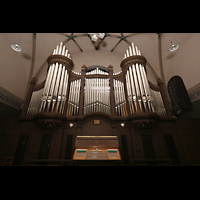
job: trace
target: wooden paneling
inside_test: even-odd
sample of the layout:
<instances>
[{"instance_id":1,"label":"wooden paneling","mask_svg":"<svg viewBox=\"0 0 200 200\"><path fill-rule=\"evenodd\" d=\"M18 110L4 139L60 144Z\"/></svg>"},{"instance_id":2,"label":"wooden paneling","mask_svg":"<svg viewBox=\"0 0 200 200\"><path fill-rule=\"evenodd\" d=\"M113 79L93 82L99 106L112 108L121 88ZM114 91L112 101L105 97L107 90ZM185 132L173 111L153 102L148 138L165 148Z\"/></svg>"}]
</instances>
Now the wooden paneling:
<instances>
[{"instance_id":1,"label":"wooden paneling","mask_svg":"<svg viewBox=\"0 0 200 200\"><path fill-rule=\"evenodd\" d=\"M194 136L190 134L182 134L180 138L180 141L185 158L185 164L188 165L200 165L200 152L198 150L197 146L195 144L194 140Z\"/></svg>"},{"instance_id":2,"label":"wooden paneling","mask_svg":"<svg viewBox=\"0 0 200 200\"><path fill-rule=\"evenodd\" d=\"M108 136L113 135L112 127L112 123L111 120L109 120L105 118L98 116L100 117L92 118L88 118L85 120L83 120L82 125L82 135L86 135L91 136L95 135L100 136ZM94 124L94 120L100 120L100 124Z\"/></svg>"},{"instance_id":3,"label":"wooden paneling","mask_svg":"<svg viewBox=\"0 0 200 200\"><path fill-rule=\"evenodd\" d=\"M163 119L159 121L156 127L152 128L141 129L136 127L132 124L131 120L127 119L121 120L108 117L104 115L98 114L99 115L86 116L88 117L74 119L70 118L65 120L60 127L53 129L49 129L41 128L36 125L34 120L29 119L26 120L0 119L0 134L1 144L0 165L2 165L6 157L14 157L21 134L27 134L29 138L27 144L24 154L24 158L22 164L28 163L28 160L35 160L35 163L39 163L38 158L43 135L52 135L52 139L49 152L49 159L59 161L59 159L72 159L72 155L75 149L75 142L76 136L118 136L119 143L117 148L118 148L123 160L123 159L128 161L124 164L134 165L134 160L139 160L139 164L145 163L144 146L142 142L142 135L151 135L155 155L155 162L152 163L158 162L156 160L167 160L171 159L170 152L170 145L166 145L165 135L169 135L173 136L174 142L180 162L180 165L200 165L200 120L198 119L191 120L187 119L177 119L173 121ZM111 142L103 139L95 143L90 141L86 141L87 145L100 145L101 142L104 146ZM94 120L100 120L100 123L94 125ZM122 122L126 123L124 127L120 126ZM73 123L73 127L69 127L69 123ZM66 151L70 153L66 158ZM172 164L177 164L179 163L174 163L172 158ZM72 136L72 140L68 138ZM116 144L114 140L112 144Z\"/></svg>"}]
</instances>

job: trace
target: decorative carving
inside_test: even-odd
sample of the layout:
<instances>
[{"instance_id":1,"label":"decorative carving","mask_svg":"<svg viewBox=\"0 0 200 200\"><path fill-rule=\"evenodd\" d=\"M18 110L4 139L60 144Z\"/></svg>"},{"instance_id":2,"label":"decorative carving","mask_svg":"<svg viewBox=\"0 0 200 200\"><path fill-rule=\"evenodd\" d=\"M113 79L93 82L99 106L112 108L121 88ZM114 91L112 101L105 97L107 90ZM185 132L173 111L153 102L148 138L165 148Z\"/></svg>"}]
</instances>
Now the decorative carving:
<instances>
[{"instance_id":1,"label":"decorative carving","mask_svg":"<svg viewBox=\"0 0 200 200\"><path fill-rule=\"evenodd\" d=\"M4 92L0 90L0 102L1 102L10 106L16 109L20 110L22 107L22 102L21 102L15 98L8 94L7 94Z\"/></svg>"},{"instance_id":2,"label":"decorative carving","mask_svg":"<svg viewBox=\"0 0 200 200\"><path fill-rule=\"evenodd\" d=\"M49 65L50 65L57 62L60 64L64 65L69 71L71 71L74 65L73 61L65 56L59 55L52 55L48 57L47 61Z\"/></svg>"},{"instance_id":3,"label":"decorative carving","mask_svg":"<svg viewBox=\"0 0 200 200\"><path fill-rule=\"evenodd\" d=\"M126 71L129 66L131 66L136 63L142 64L144 67L146 64L146 58L142 56L138 55L136 55L128 57L122 61L120 65L124 72L125 71Z\"/></svg>"},{"instance_id":4,"label":"decorative carving","mask_svg":"<svg viewBox=\"0 0 200 200\"><path fill-rule=\"evenodd\" d=\"M158 122L160 117L155 113L141 113L137 114L131 115L130 119L131 119L133 125L137 127L138 128L152 128L156 126Z\"/></svg>"},{"instance_id":5,"label":"decorative carving","mask_svg":"<svg viewBox=\"0 0 200 200\"><path fill-rule=\"evenodd\" d=\"M189 95L191 102L192 102L196 101L200 99L200 88L199 88L195 90L194 91L189 93Z\"/></svg>"},{"instance_id":6,"label":"decorative carving","mask_svg":"<svg viewBox=\"0 0 200 200\"><path fill-rule=\"evenodd\" d=\"M45 81L47 80L42 81L44 82L39 83L34 86L33 91L37 91L43 88L45 84Z\"/></svg>"},{"instance_id":7,"label":"decorative carving","mask_svg":"<svg viewBox=\"0 0 200 200\"><path fill-rule=\"evenodd\" d=\"M37 125L42 128L55 128L59 126L62 122L64 120L64 116L63 114L55 113L48 113L41 112L37 113L34 117L34 119Z\"/></svg>"}]
</instances>

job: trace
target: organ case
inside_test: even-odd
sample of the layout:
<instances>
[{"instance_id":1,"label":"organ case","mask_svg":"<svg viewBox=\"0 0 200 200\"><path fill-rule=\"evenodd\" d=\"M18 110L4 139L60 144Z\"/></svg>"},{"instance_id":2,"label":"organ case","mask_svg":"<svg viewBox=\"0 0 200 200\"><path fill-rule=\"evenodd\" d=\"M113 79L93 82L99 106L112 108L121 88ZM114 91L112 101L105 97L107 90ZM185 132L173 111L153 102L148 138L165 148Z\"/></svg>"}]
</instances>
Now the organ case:
<instances>
[{"instance_id":1,"label":"organ case","mask_svg":"<svg viewBox=\"0 0 200 200\"><path fill-rule=\"evenodd\" d=\"M83 65L81 73L73 71L73 61L68 50L62 43L55 48L52 54L48 59L49 68L48 68L46 80L42 83L35 86L32 90L32 95L26 109L26 116L34 117L39 125L50 128L56 127L67 117L82 116L94 113L103 113L118 117L128 117L133 119L137 118L138 115L144 119L153 116L155 118L169 116L168 112L166 112L166 101L163 101L163 91L160 85L162 84L156 86L149 82L147 76L145 67L146 59L141 54L140 50L133 43L129 47L124 55L121 65L122 70L119 72L113 72L113 66L105 67L99 65L87 67ZM53 124L53 118L56 118L59 123ZM45 117L45 121L41 119ZM145 127L143 123L141 127Z\"/></svg>"}]
</instances>

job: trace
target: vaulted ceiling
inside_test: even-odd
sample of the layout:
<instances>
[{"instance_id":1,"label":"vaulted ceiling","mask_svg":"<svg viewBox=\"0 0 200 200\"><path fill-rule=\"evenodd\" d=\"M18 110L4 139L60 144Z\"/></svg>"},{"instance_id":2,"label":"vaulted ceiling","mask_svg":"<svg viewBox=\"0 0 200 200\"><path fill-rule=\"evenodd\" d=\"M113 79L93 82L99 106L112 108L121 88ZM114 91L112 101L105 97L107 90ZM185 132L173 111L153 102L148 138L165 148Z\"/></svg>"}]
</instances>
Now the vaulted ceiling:
<instances>
[{"instance_id":1,"label":"vaulted ceiling","mask_svg":"<svg viewBox=\"0 0 200 200\"><path fill-rule=\"evenodd\" d=\"M157 76L164 80L166 84L172 76L177 75L181 76L188 90L199 83L200 65L199 67L200 59L199 53L200 47L200 33L163 33L159 34L155 33L106 33L106 36L100 45L98 46L92 42L88 36L88 33L0 33L0 88L4 89L23 101L25 99L29 81L36 76L38 84L46 78L47 64L46 60L56 46L63 42L71 54L74 65L74 71L80 72L83 65L89 66L94 65L113 66L115 72L121 71L120 64L129 45L133 42L140 50L142 54L147 60L147 71L149 80L156 84ZM21 52L12 51L11 43L18 43L22 50ZM171 40L173 44L179 44L179 49L173 52L168 51L171 44Z\"/></svg>"}]
</instances>

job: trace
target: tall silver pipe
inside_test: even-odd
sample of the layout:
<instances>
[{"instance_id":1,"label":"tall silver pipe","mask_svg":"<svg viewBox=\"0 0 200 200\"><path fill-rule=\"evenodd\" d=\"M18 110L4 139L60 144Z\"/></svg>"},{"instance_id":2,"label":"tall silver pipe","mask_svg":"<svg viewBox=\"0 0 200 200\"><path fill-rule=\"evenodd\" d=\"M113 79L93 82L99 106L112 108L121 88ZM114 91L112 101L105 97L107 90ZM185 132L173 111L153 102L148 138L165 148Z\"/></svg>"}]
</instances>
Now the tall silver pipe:
<instances>
[{"instance_id":1,"label":"tall silver pipe","mask_svg":"<svg viewBox=\"0 0 200 200\"><path fill-rule=\"evenodd\" d=\"M97 83L96 86L97 84L96 92L97 90L97 104L96 102L97 106L97 111L99 111L99 78L96 79ZM99 71L97 67L97 72L99 75Z\"/></svg>"},{"instance_id":2,"label":"tall silver pipe","mask_svg":"<svg viewBox=\"0 0 200 200\"><path fill-rule=\"evenodd\" d=\"M152 112L154 112L154 108L151 101L153 100L152 97L150 90L149 85L145 71L144 67L142 67L143 74L144 76L144 80L147 86L148 95L147 93L147 99L151 107Z\"/></svg>"},{"instance_id":3,"label":"tall silver pipe","mask_svg":"<svg viewBox=\"0 0 200 200\"><path fill-rule=\"evenodd\" d=\"M121 82L122 88L122 96L123 106L125 111L125 115L128 115L128 113L126 105L125 93L124 88L124 84L125 83Z\"/></svg>"},{"instance_id":4,"label":"tall silver pipe","mask_svg":"<svg viewBox=\"0 0 200 200\"><path fill-rule=\"evenodd\" d=\"M54 108L57 98L58 90L58 88L60 81L62 68L62 64L60 64L58 68L58 73L56 79L56 81L53 93L52 100L52 110L53 112Z\"/></svg>"},{"instance_id":5,"label":"tall silver pipe","mask_svg":"<svg viewBox=\"0 0 200 200\"><path fill-rule=\"evenodd\" d=\"M130 99L134 102L136 113L137 111L137 106L136 97L137 89L138 85L136 84L137 82L137 80L135 80L136 77L135 73L133 69L133 65L131 68L130 66L128 71L127 69L128 76L129 78L130 88L133 88L131 89L132 93L132 99ZM135 84L134 82L135 81Z\"/></svg>"},{"instance_id":6,"label":"tall silver pipe","mask_svg":"<svg viewBox=\"0 0 200 200\"><path fill-rule=\"evenodd\" d=\"M93 91L94 84L94 80L92 77L91 82L91 112L95 111L94 110L94 89Z\"/></svg>"},{"instance_id":7,"label":"tall silver pipe","mask_svg":"<svg viewBox=\"0 0 200 200\"><path fill-rule=\"evenodd\" d=\"M107 101L106 103L107 107L107 113L110 114L110 92L109 87L110 89L109 84L109 79L106 79L106 87L107 99L106 97Z\"/></svg>"},{"instance_id":8,"label":"tall silver pipe","mask_svg":"<svg viewBox=\"0 0 200 200\"><path fill-rule=\"evenodd\" d=\"M88 86L89 94L89 101L88 99L89 103L89 107L88 112L92 112L92 100L91 102L92 98L91 83L91 79L88 79L88 84L89 88Z\"/></svg>"},{"instance_id":9,"label":"tall silver pipe","mask_svg":"<svg viewBox=\"0 0 200 200\"><path fill-rule=\"evenodd\" d=\"M102 78L100 78L99 81L99 87L100 85L99 92L99 110L101 113L102 109ZM100 71L99 71L100 73L102 72Z\"/></svg>"},{"instance_id":10,"label":"tall silver pipe","mask_svg":"<svg viewBox=\"0 0 200 200\"><path fill-rule=\"evenodd\" d=\"M71 82L70 87L69 95L68 104L67 115L70 116L71 114L72 101L72 97L73 89L74 82Z\"/></svg>"},{"instance_id":11,"label":"tall silver pipe","mask_svg":"<svg viewBox=\"0 0 200 200\"><path fill-rule=\"evenodd\" d=\"M63 65L62 70L61 76L60 83L57 95L57 99L56 112L58 112L58 107L60 106L61 98L62 89L64 80L65 66L64 67Z\"/></svg>"},{"instance_id":12,"label":"tall silver pipe","mask_svg":"<svg viewBox=\"0 0 200 200\"><path fill-rule=\"evenodd\" d=\"M81 79L79 79L78 82L78 90L77 103L77 114L79 111L79 103L80 95L81 83Z\"/></svg>"},{"instance_id":13,"label":"tall silver pipe","mask_svg":"<svg viewBox=\"0 0 200 200\"><path fill-rule=\"evenodd\" d=\"M97 79L96 78L92 81L95 81L92 83L94 83L93 87L94 95L94 113L96 111L96 107L97 95L97 91L96 87ZM95 72L96 75L96 69L94 70Z\"/></svg>"},{"instance_id":14,"label":"tall silver pipe","mask_svg":"<svg viewBox=\"0 0 200 200\"><path fill-rule=\"evenodd\" d=\"M76 92L77 86L77 80L74 80L74 84L72 96L72 116L76 114L75 112L76 110L76 100L77 90Z\"/></svg>"},{"instance_id":15,"label":"tall silver pipe","mask_svg":"<svg viewBox=\"0 0 200 200\"><path fill-rule=\"evenodd\" d=\"M116 90L116 85L115 81L117 80L113 79L114 92L115 104L115 110L117 114L117 103Z\"/></svg>"},{"instance_id":16,"label":"tall silver pipe","mask_svg":"<svg viewBox=\"0 0 200 200\"><path fill-rule=\"evenodd\" d=\"M144 88L140 73L138 63L136 63L136 70L139 83L140 92L141 94L141 99L143 103L145 110L146 111L147 111L146 102L146 97L144 91L144 90L143 86Z\"/></svg>"},{"instance_id":17,"label":"tall silver pipe","mask_svg":"<svg viewBox=\"0 0 200 200\"><path fill-rule=\"evenodd\" d=\"M66 96L68 81L68 73L67 69L65 70L64 71L64 75L63 86L61 90L61 103L59 111L61 113L63 113L63 108L66 100Z\"/></svg>"},{"instance_id":18,"label":"tall silver pipe","mask_svg":"<svg viewBox=\"0 0 200 200\"><path fill-rule=\"evenodd\" d=\"M85 90L84 95L84 100L83 113L86 114L86 107L87 103L86 96L87 95L86 91L87 83L87 79L85 79L85 83L84 92Z\"/></svg>"},{"instance_id":19,"label":"tall silver pipe","mask_svg":"<svg viewBox=\"0 0 200 200\"><path fill-rule=\"evenodd\" d=\"M138 103L141 111L142 112L141 98L141 94L140 93L138 80L136 72L135 65L132 65L133 74L134 78L134 80L136 91Z\"/></svg>"},{"instance_id":20,"label":"tall silver pipe","mask_svg":"<svg viewBox=\"0 0 200 200\"><path fill-rule=\"evenodd\" d=\"M119 116L122 116L122 112L121 103L120 95L121 97L120 90L119 80L116 81L117 85L117 91L118 105L118 110Z\"/></svg>"},{"instance_id":21,"label":"tall silver pipe","mask_svg":"<svg viewBox=\"0 0 200 200\"><path fill-rule=\"evenodd\" d=\"M89 93L90 95L89 90L89 79L86 79L85 90L85 113L88 113L89 111Z\"/></svg>"},{"instance_id":22,"label":"tall silver pipe","mask_svg":"<svg viewBox=\"0 0 200 200\"><path fill-rule=\"evenodd\" d=\"M127 69L126 80L127 88L128 98L130 109L131 114L135 113L134 112L133 97L133 95L131 90L131 86L130 83L131 85L129 76L129 72Z\"/></svg>"},{"instance_id":23,"label":"tall silver pipe","mask_svg":"<svg viewBox=\"0 0 200 200\"><path fill-rule=\"evenodd\" d=\"M87 113L90 112L91 107L90 106L90 99L91 95L90 86L90 79L87 79L87 89L86 87L88 96L87 100L88 104L87 102Z\"/></svg>"},{"instance_id":24,"label":"tall silver pipe","mask_svg":"<svg viewBox=\"0 0 200 200\"><path fill-rule=\"evenodd\" d=\"M119 106L121 114L122 117L124 113L123 105L122 104L122 94L120 81L118 79L118 92L119 102Z\"/></svg>"},{"instance_id":25,"label":"tall silver pipe","mask_svg":"<svg viewBox=\"0 0 200 200\"><path fill-rule=\"evenodd\" d=\"M117 80L115 80L116 96L117 110L118 115L120 115L119 101L118 92L119 87L118 89L118 87Z\"/></svg>"},{"instance_id":26,"label":"tall silver pipe","mask_svg":"<svg viewBox=\"0 0 200 200\"><path fill-rule=\"evenodd\" d=\"M72 109L72 115L76 115L76 105L77 91L77 84L78 80L75 80L74 83L74 87L72 99L72 106L73 104Z\"/></svg>"},{"instance_id":27,"label":"tall silver pipe","mask_svg":"<svg viewBox=\"0 0 200 200\"><path fill-rule=\"evenodd\" d=\"M139 67L142 78L143 83L144 87L145 95L145 100L147 103L149 111L151 111L151 106L148 100L148 92L149 84L148 86L145 80L145 76L144 72L142 68L145 68L140 64L139 63Z\"/></svg>"},{"instance_id":28,"label":"tall silver pipe","mask_svg":"<svg viewBox=\"0 0 200 200\"><path fill-rule=\"evenodd\" d=\"M61 55L62 47L63 43L61 41L59 49L58 54Z\"/></svg>"},{"instance_id":29,"label":"tall silver pipe","mask_svg":"<svg viewBox=\"0 0 200 200\"><path fill-rule=\"evenodd\" d=\"M49 69L47 77L45 83L44 90L42 95L41 102L40 110L39 111L43 110L41 109L43 108L44 110L45 104L46 106L47 94L48 96L47 91L49 87L50 76L53 66L51 65Z\"/></svg>"},{"instance_id":30,"label":"tall silver pipe","mask_svg":"<svg viewBox=\"0 0 200 200\"><path fill-rule=\"evenodd\" d=\"M47 112L49 109L50 105L52 101L53 92L55 85L56 79L58 68L58 63L56 63L55 70L54 71L53 78L51 84L51 85L48 96L47 105L48 103L47 108Z\"/></svg>"}]
</instances>

